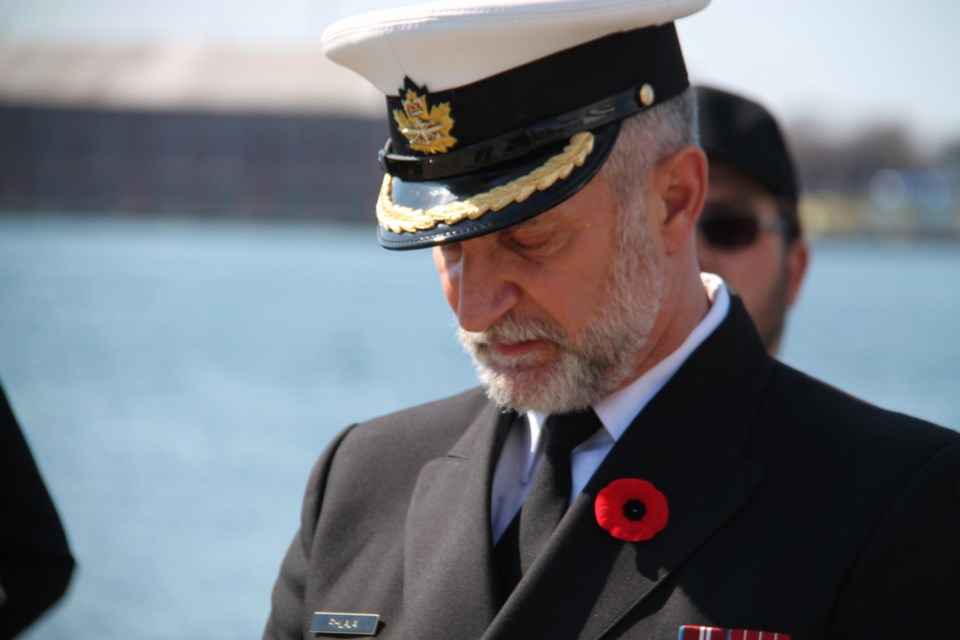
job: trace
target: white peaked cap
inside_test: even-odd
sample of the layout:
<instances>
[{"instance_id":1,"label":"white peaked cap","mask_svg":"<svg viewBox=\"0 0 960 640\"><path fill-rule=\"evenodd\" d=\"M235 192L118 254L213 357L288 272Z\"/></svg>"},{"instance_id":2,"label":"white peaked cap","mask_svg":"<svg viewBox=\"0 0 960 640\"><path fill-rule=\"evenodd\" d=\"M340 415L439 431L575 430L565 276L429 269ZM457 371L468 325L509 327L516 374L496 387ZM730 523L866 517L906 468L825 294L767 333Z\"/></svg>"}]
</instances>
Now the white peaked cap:
<instances>
[{"instance_id":1,"label":"white peaked cap","mask_svg":"<svg viewBox=\"0 0 960 640\"><path fill-rule=\"evenodd\" d=\"M674 21L706 6L710 0L451 0L363 14L332 24L322 36L327 57L363 76L385 95L390 136L378 157L385 174L376 206L379 244L390 249L415 249L466 240L500 230L552 209L590 182L609 157L624 119L678 97L688 89L689 81Z\"/></svg>"},{"instance_id":2,"label":"white peaked cap","mask_svg":"<svg viewBox=\"0 0 960 640\"><path fill-rule=\"evenodd\" d=\"M405 77L433 91L445 90L471 83L551 54L614 33L664 24L699 11L708 4L709 0L469 0L452 0L394 8L356 15L334 23L323 32L322 41L325 53L331 60L352 70L365 78L386 95L397 95Z\"/></svg>"}]
</instances>

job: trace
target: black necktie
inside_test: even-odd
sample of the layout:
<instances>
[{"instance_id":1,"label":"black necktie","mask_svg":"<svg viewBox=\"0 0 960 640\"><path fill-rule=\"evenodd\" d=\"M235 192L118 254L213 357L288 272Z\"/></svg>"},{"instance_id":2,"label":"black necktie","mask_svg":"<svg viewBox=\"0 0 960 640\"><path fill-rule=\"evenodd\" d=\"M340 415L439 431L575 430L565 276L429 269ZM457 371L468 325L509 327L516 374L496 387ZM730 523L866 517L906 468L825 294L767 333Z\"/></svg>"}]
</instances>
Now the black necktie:
<instances>
[{"instance_id":1,"label":"black necktie","mask_svg":"<svg viewBox=\"0 0 960 640\"><path fill-rule=\"evenodd\" d=\"M582 412L549 416L544 428L543 458L523 506L501 537L496 549L504 595L510 593L522 574L526 572L567 510L572 490L571 451L595 433L602 425L593 410L589 408Z\"/></svg>"}]
</instances>

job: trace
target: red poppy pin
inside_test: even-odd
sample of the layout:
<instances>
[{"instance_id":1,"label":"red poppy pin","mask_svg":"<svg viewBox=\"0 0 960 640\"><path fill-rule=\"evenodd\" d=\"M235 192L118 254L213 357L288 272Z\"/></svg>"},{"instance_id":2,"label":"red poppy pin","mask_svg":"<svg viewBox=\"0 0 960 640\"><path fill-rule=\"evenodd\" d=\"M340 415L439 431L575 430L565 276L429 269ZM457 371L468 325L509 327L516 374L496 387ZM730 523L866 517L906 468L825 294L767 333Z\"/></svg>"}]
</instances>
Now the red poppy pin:
<instances>
[{"instance_id":1,"label":"red poppy pin","mask_svg":"<svg viewBox=\"0 0 960 640\"><path fill-rule=\"evenodd\" d=\"M636 478L622 478L612 482L598 493L595 502L595 514L599 525L617 539L634 542L649 540L666 527L669 514L667 499L653 484L645 480Z\"/></svg>"}]
</instances>

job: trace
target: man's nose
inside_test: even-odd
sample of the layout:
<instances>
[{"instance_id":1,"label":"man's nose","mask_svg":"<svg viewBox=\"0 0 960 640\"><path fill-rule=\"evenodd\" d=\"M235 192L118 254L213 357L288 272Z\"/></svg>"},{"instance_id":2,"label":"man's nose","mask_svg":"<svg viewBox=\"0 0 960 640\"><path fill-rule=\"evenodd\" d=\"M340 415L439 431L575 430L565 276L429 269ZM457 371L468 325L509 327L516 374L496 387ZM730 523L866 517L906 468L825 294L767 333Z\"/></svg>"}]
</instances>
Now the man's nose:
<instances>
[{"instance_id":1,"label":"man's nose","mask_svg":"<svg viewBox=\"0 0 960 640\"><path fill-rule=\"evenodd\" d=\"M457 316L460 327L468 331L483 331L492 325L517 304L521 297L521 289L510 274L507 263L509 258L499 251L495 243L481 239L464 242L459 269Z\"/></svg>"}]
</instances>

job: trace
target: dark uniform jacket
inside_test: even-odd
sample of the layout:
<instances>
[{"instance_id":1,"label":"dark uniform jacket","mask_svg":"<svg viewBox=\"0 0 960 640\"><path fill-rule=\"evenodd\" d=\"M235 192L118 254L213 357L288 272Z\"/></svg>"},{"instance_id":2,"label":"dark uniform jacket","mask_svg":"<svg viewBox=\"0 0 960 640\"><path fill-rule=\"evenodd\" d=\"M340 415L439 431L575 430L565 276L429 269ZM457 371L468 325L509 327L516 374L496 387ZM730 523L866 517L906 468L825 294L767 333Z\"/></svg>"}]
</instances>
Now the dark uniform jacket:
<instances>
[{"instance_id":1,"label":"dark uniform jacket","mask_svg":"<svg viewBox=\"0 0 960 640\"><path fill-rule=\"evenodd\" d=\"M314 612L380 613L378 637L414 640L677 638L681 624L788 633L794 640L825 639L960 638L960 434L871 406L785 366L766 354L740 302L735 297L728 316L645 408L611 451L512 594L499 594L491 538L489 486L508 420L478 390L353 426L341 434L320 458L309 480L300 527L280 570L265 639L323 637L308 632ZM619 477L650 480L668 499L670 516L666 528L646 542L619 541L598 525L593 510L597 492Z\"/></svg>"}]
</instances>

